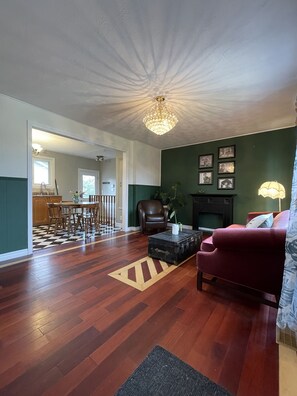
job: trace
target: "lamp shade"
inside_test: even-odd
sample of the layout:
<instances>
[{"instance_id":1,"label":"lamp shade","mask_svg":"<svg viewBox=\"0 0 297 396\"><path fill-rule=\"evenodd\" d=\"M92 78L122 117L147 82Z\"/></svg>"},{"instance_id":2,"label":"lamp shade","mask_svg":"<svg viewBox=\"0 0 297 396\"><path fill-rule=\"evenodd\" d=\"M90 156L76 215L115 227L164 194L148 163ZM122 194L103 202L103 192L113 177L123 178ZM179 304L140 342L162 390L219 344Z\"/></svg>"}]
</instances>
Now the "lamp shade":
<instances>
[{"instance_id":1,"label":"lamp shade","mask_svg":"<svg viewBox=\"0 0 297 396\"><path fill-rule=\"evenodd\" d=\"M270 181L263 183L260 187L257 194L265 197L269 197L273 199L277 199L275 198L281 199L285 198L286 195L284 186L276 181Z\"/></svg>"}]
</instances>

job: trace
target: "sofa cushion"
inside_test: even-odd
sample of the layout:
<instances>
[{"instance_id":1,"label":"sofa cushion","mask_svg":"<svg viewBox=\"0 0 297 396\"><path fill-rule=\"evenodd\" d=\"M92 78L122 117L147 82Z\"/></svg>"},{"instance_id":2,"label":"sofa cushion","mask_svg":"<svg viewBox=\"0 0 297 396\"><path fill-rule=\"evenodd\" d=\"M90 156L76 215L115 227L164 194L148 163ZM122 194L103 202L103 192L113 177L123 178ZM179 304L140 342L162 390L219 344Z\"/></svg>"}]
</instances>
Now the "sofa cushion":
<instances>
[{"instance_id":1,"label":"sofa cushion","mask_svg":"<svg viewBox=\"0 0 297 396\"><path fill-rule=\"evenodd\" d=\"M287 229L289 220L289 216L290 212L289 210L287 210L280 212L274 219L273 226L272 224L272 228L276 228Z\"/></svg>"},{"instance_id":2,"label":"sofa cushion","mask_svg":"<svg viewBox=\"0 0 297 396\"><path fill-rule=\"evenodd\" d=\"M146 217L146 221L149 222L160 222L164 221L164 215L160 214L147 214Z\"/></svg>"},{"instance_id":3,"label":"sofa cushion","mask_svg":"<svg viewBox=\"0 0 297 396\"><path fill-rule=\"evenodd\" d=\"M267 213L269 214L263 214L256 217L251 220L246 224L246 228L271 228L273 224L273 214L271 213Z\"/></svg>"}]
</instances>

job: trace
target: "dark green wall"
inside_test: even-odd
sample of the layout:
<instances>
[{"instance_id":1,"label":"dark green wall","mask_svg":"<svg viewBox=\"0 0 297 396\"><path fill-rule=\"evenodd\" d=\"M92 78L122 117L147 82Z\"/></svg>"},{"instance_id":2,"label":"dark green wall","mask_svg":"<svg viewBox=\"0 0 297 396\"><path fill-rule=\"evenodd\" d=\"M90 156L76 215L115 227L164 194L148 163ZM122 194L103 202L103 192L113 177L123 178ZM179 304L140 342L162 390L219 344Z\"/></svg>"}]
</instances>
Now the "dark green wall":
<instances>
[{"instance_id":1,"label":"dark green wall","mask_svg":"<svg viewBox=\"0 0 297 396\"><path fill-rule=\"evenodd\" d=\"M235 193L234 222L245 223L246 216L249 211L267 211L278 210L278 201L262 197L257 194L259 186L265 181L276 180L285 186L286 192L286 198L282 200L282 209L288 209L290 204L292 174L296 145L296 127L284 129L212 142L162 151L161 174L162 190L167 190L173 183L181 182L180 190L187 195L187 205L179 211L179 221L188 225L192 225L192 200L189 194L201 192L210 193ZM218 147L236 144L235 174L229 176L235 176L235 190L217 190ZM213 185L198 185L198 156L202 154L210 154L214 154Z\"/></svg>"},{"instance_id":2,"label":"dark green wall","mask_svg":"<svg viewBox=\"0 0 297 396\"><path fill-rule=\"evenodd\" d=\"M12 178L0 177L0 216L1 220L0 235L0 254L2 254L27 248L28 233L27 210L28 201L27 200L27 179L17 178Z\"/></svg>"},{"instance_id":3,"label":"dark green wall","mask_svg":"<svg viewBox=\"0 0 297 396\"><path fill-rule=\"evenodd\" d=\"M157 186L135 185L129 185L128 188L128 226L138 226L139 224L137 212L137 205L138 201L148 199L153 199L155 194L159 187Z\"/></svg>"}]
</instances>

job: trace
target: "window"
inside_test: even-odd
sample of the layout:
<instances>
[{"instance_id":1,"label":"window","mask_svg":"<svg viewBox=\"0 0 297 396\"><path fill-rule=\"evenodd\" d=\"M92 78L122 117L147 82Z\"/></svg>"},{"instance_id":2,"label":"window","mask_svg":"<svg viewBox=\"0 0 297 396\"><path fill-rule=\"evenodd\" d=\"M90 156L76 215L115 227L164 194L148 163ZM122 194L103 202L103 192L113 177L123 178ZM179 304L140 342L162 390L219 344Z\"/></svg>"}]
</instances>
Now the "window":
<instances>
[{"instance_id":1,"label":"window","mask_svg":"<svg viewBox=\"0 0 297 396\"><path fill-rule=\"evenodd\" d=\"M40 187L41 184L45 184L47 188L54 188L55 186L54 179L55 181L55 159L53 158L41 157L34 157L32 162L33 170L32 168L33 182L33 187Z\"/></svg>"},{"instance_id":2,"label":"window","mask_svg":"<svg viewBox=\"0 0 297 396\"><path fill-rule=\"evenodd\" d=\"M83 175L83 187L84 195L88 196L89 195L94 195L96 194L95 183L95 176L87 175Z\"/></svg>"},{"instance_id":3,"label":"window","mask_svg":"<svg viewBox=\"0 0 297 396\"><path fill-rule=\"evenodd\" d=\"M84 192L83 197L88 199L89 195L94 195L99 194L99 173L98 171L82 169L78 169L78 177L79 181L78 186L79 186L79 190Z\"/></svg>"}]
</instances>

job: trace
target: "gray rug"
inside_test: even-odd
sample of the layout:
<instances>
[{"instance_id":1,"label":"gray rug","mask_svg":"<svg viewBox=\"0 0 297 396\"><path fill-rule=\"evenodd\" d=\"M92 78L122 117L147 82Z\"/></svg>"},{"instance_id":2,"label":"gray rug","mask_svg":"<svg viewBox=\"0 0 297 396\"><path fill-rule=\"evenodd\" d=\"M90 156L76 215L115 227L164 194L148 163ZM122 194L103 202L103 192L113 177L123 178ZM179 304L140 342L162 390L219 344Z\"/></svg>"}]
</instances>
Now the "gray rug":
<instances>
[{"instance_id":1,"label":"gray rug","mask_svg":"<svg viewBox=\"0 0 297 396\"><path fill-rule=\"evenodd\" d=\"M149 354L141 364L121 387L114 396L205 396L230 396L230 393L201 374L172 354L159 346L156 346Z\"/></svg>"}]
</instances>

